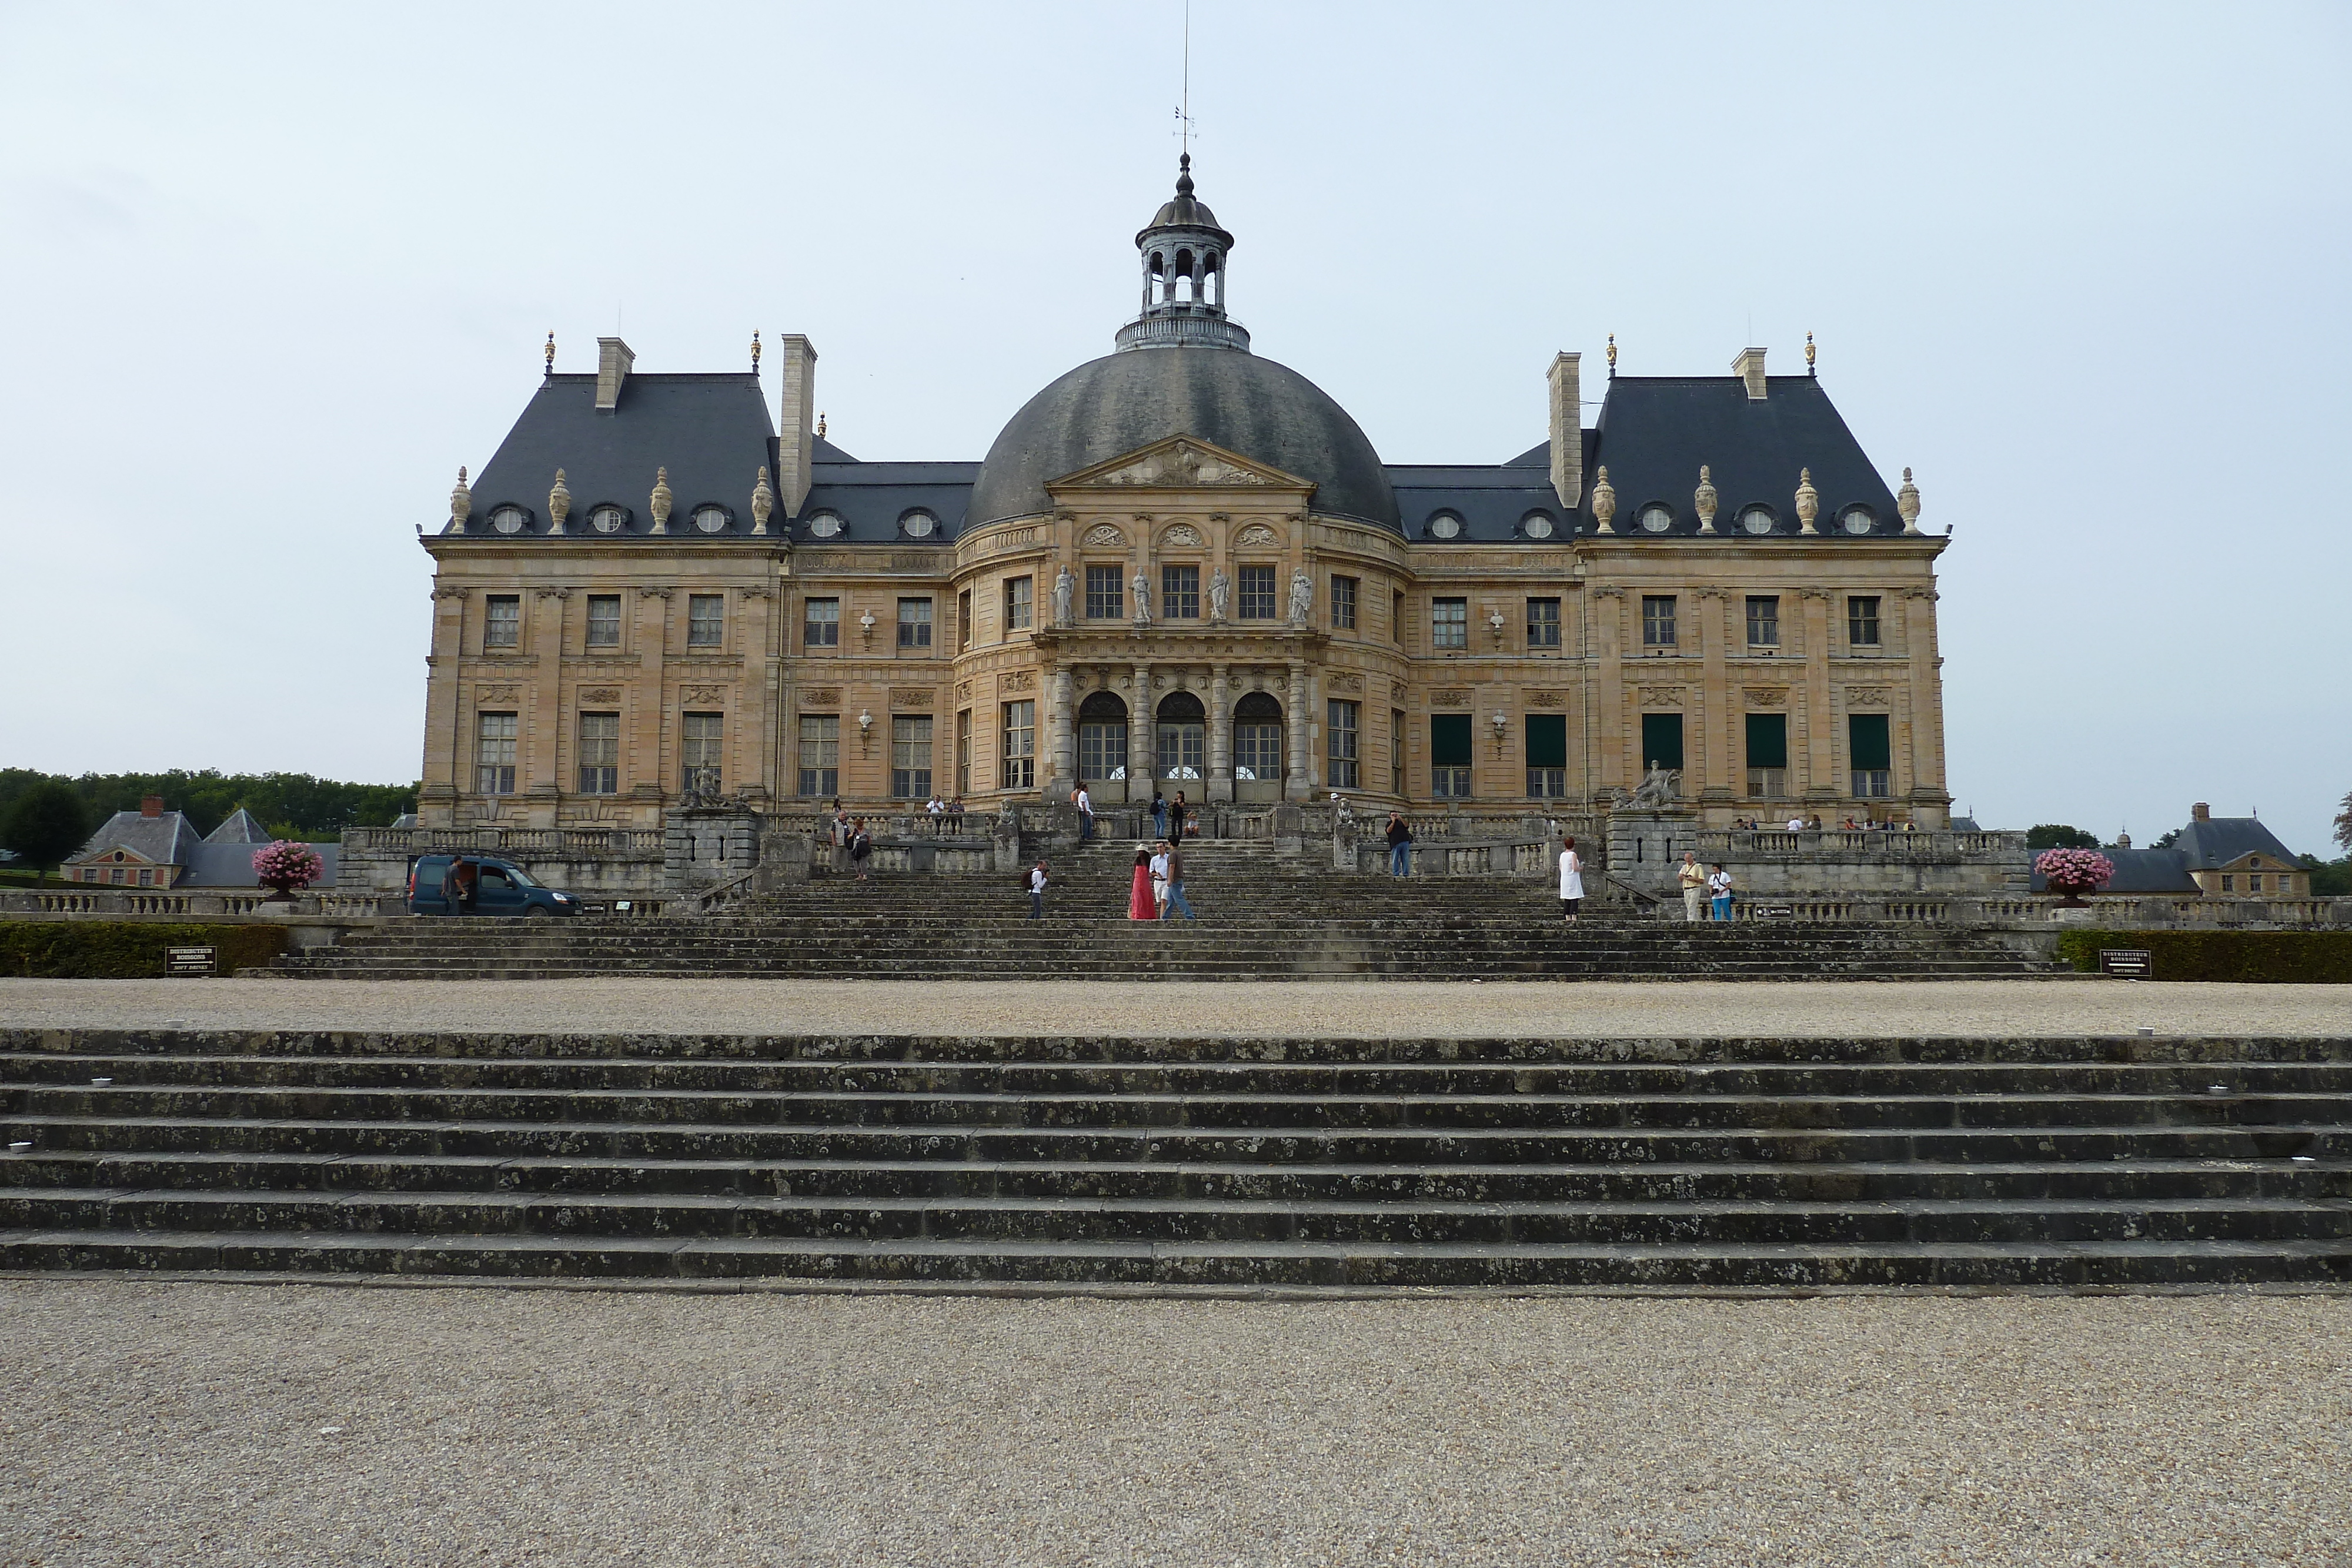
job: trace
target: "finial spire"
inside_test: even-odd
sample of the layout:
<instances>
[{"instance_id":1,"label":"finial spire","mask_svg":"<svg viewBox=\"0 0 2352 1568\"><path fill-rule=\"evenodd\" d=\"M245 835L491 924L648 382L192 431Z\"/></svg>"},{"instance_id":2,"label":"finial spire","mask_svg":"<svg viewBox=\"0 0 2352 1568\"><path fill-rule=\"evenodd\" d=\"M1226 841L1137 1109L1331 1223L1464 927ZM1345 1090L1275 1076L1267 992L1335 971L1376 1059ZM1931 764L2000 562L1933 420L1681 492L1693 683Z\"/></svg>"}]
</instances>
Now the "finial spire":
<instances>
[{"instance_id":1,"label":"finial spire","mask_svg":"<svg viewBox=\"0 0 2352 1568\"><path fill-rule=\"evenodd\" d=\"M544 370L543 374L551 376L553 361L556 353L555 336L551 329L547 335L543 354Z\"/></svg>"},{"instance_id":2,"label":"finial spire","mask_svg":"<svg viewBox=\"0 0 2352 1568\"><path fill-rule=\"evenodd\" d=\"M819 439L824 438L826 432L826 414L821 411L819 414L816 428L816 434Z\"/></svg>"},{"instance_id":3,"label":"finial spire","mask_svg":"<svg viewBox=\"0 0 2352 1568\"><path fill-rule=\"evenodd\" d=\"M1816 350L1813 334L1809 330L1806 335L1804 353L1809 375L1817 375L1816 363Z\"/></svg>"},{"instance_id":4,"label":"finial spire","mask_svg":"<svg viewBox=\"0 0 2352 1568\"><path fill-rule=\"evenodd\" d=\"M1606 358L1609 375L1612 378L1616 372L1618 351L1613 333L1608 336L1606 350Z\"/></svg>"},{"instance_id":5,"label":"finial spire","mask_svg":"<svg viewBox=\"0 0 2352 1568\"><path fill-rule=\"evenodd\" d=\"M761 333L756 328L751 337L751 352L752 373L756 376L759 372L761 354Z\"/></svg>"}]
</instances>

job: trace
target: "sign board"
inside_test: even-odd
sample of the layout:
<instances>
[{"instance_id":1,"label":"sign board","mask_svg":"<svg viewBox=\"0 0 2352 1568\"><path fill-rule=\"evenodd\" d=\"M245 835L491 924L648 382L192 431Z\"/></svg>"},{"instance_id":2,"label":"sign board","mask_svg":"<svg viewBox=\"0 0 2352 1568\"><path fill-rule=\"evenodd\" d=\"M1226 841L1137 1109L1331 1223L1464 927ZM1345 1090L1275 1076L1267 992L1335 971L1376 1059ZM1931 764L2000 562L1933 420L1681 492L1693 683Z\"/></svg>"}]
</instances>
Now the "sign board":
<instances>
[{"instance_id":1,"label":"sign board","mask_svg":"<svg viewBox=\"0 0 2352 1568\"><path fill-rule=\"evenodd\" d=\"M216 948L209 946L172 946L165 949L167 977L196 976L206 977L216 975Z\"/></svg>"},{"instance_id":2,"label":"sign board","mask_svg":"<svg viewBox=\"0 0 2352 1568\"><path fill-rule=\"evenodd\" d=\"M1782 904L1762 904L1751 903L1747 905L1747 916L1751 919L1793 919L1796 911L1792 905Z\"/></svg>"},{"instance_id":3,"label":"sign board","mask_svg":"<svg viewBox=\"0 0 2352 1568\"><path fill-rule=\"evenodd\" d=\"M2148 950L2103 948L2098 952L2100 974L2138 979L2148 979L2152 974L2152 953Z\"/></svg>"}]
</instances>

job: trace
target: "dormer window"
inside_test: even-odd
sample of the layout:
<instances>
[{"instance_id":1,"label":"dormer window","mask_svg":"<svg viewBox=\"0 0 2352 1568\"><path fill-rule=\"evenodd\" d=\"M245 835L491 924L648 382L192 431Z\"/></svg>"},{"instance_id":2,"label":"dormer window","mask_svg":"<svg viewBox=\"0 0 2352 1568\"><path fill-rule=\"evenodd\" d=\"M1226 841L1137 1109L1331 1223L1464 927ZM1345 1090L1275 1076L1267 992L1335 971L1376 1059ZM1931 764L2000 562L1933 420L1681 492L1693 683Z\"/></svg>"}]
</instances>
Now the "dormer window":
<instances>
[{"instance_id":1,"label":"dormer window","mask_svg":"<svg viewBox=\"0 0 2352 1568\"><path fill-rule=\"evenodd\" d=\"M1747 507L1739 514L1738 526L1743 532L1756 536L1770 535L1774 530L1777 519L1770 507L1759 505Z\"/></svg>"},{"instance_id":2,"label":"dormer window","mask_svg":"<svg viewBox=\"0 0 2352 1568\"><path fill-rule=\"evenodd\" d=\"M844 520L839 515L829 510L821 510L811 515L804 525L809 537L820 538L833 538L841 535L845 528Z\"/></svg>"},{"instance_id":3,"label":"dormer window","mask_svg":"<svg viewBox=\"0 0 2352 1568\"><path fill-rule=\"evenodd\" d=\"M903 537L914 539L926 539L935 537L939 529L939 520L933 513L922 508L910 508L900 516L899 528Z\"/></svg>"},{"instance_id":4,"label":"dormer window","mask_svg":"<svg viewBox=\"0 0 2352 1568\"><path fill-rule=\"evenodd\" d=\"M693 523L698 529L706 534L715 534L725 530L732 519L730 511L722 506L712 504L698 507L692 515Z\"/></svg>"},{"instance_id":5,"label":"dormer window","mask_svg":"<svg viewBox=\"0 0 2352 1568\"><path fill-rule=\"evenodd\" d=\"M1667 532L1673 525L1674 516L1672 509L1664 505L1654 503L1644 507L1638 517L1639 527L1645 532L1658 534Z\"/></svg>"},{"instance_id":6,"label":"dormer window","mask_svg":"<svg viewBox=\"0 0 2352 1568\"><path fill-rule=\"evenodd\" d=\"M1875 517L1868 507L1856 505L1848 508L1841 516L1842 526L1847 534L1857 536L1870 534L1874 525Z\"/></svg>"},{"instance_id":7,"label":"dormer window","mask_svg":"<svg viewBox=\"0 0 2352 1568\"><path fill-rule=\"evenodd\" d=\"M1549 514L1540 510L1529 511L1521 520L1520 532L1523 537L1532 539L1547 539L1553 537L1555 530L1554 520Z\"/></svg>"},{"instance_id":8,"label":"dormer window","mask_svg":"<svg viewBox=\"0 0 2352 1568\"><path fill-rule=\"evenodd\" d=\"M1455 514L1449 511L1441 511L1432 515L1426 525L1427 537L1438 539L1453 539L1461 537L1464 530L1463 520Z\"/></svg>"},{"instance_id":9,"label":"dormer window","mask_svg":"<svg viewBox=\"0 0 2352 1568\"><path fill-rule=\"evenodd\" d=\"M620 532L625 528L629 515L626 508L610 503L597 506L589 514L589 524L597 533L610 534Z\"/></svg>"},{"instance_id":10,"label":"dormer window","mask_svg":"<svg viewBox=\"0 0 2352 1568\"><path fill-rule=\"evenodd\" d=\"M490 527L499 534L514 535L523 531L529 520L529 514L520 507L507 505L494 508L489 517Z\"/></svg>"}]
</instances>

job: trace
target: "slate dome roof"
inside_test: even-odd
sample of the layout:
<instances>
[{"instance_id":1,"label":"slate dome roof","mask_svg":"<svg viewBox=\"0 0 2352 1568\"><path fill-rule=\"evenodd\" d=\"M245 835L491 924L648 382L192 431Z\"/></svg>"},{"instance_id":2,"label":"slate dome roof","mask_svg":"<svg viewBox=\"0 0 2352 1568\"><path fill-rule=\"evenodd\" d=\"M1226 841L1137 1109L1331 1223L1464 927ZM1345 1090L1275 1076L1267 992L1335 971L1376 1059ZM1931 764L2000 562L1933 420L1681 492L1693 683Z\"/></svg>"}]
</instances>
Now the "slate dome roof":
<instances>
[{"instance_id":1,"label":"slate dome roof","mask_svg":"<svg viewBox=\"0 0 2352 1568\"><path fill-rule=\"evenodd\" d=\"M1399 528L1397 503L1380 457L1352 417L1318 387L1289 368L1241 350L1179 345L1117 352L1079 366L1048 385L1015 413L992 444L972 488L965 527L1050 510L1045 483L1172 435L1191 435L1317 484L1311 510Z\"/></svg>"}]
</instances>

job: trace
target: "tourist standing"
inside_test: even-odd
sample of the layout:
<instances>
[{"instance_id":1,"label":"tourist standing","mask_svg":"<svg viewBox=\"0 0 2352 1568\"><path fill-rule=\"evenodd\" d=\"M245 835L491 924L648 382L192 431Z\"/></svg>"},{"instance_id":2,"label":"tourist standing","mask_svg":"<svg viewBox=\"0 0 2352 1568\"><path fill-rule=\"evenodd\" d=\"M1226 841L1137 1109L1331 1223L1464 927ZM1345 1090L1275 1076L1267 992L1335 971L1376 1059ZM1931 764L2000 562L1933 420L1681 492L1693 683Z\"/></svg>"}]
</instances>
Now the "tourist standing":
<instances>
[{"instance_id":1,"label":"tourist standing","mask_svg":"<svg viewBox=\"0 0 2352 1568\"><path fill-rule=\"evenodd\" d=\"M1682 863L1676 873L1683 895L1687 923L1698 923L1702 918L1702 904L1706 882L1706 873L1696 862L1694 852L1685 851Z\"/></svg>"},{"instance_id":2,"label":"tourist standing","mask_svg":"<svg viewBox=\"0 0 2352 1568\"><path fill-rule=\"evenodd\" d=\"M1707 880L1711 908L1710 919L1728 923L1731 918L1733 879L1722 862L1714 862L1712 872Z\"/></svg>"},{"instance_id":3,"label":"tourist standing","mask_svg":"<svg viewBox=\"0 0 2352 1568\"><path fill-rule=\"evenodd\" d=\"M1390 873L1396 878L1409 875L1410 847L1414 838L1401 813L1392 810L1390 814L1385 834L1390 854Z\"/></svg>"},{"instance_id":4,"label":"tourist standing","mask_svg":"<svg viewBox=\"0 0 2352 1568\"><path fill-rule=\"evenodd\" d=\"M1082 844L1090 841L1094 831L1094 813L1090 795L1086 787L1085 781L1081 779L1078 782L1075 800L1080 822Z\"/></svg>"},{"instance_id":5,"label":"tourist standing","mask_svg":"<svg viewBox=\"0 0 2352 1568\"><path fill-rule=\"evenodd\" d=\"M873 849L872 838L866 826L865 820L861 818L852 823L848 856L857 883L868 883L867 866Z\"/></svg>"},{"instance_id":6,"label":"tourist standing","mask_svg":"<svg viewBox=\"0 0 2352 1568\"><path fill-rule=\"evenodd\" d=\"M1031 871L1028 880L1031 906L1030 918L1034 921L1042 920L1043 902L1048 881L1048 864L1042 857Z\"/></svg>"},{"instance_id":7,"label":"tourist standing","mask_svg":"<svg viewBox=\"0 0 2352 1568\"><path fill-rule=\"evenodd\" d=\"M1155 920L1162 917L1167 896L1167 843L1163 839L1150 860L1149 868L1151 877Z\"/></svg>"},{"instance_id":8,"label":"tourist standing","mask_svg":"<svg viewBox=\"0 0 2352 1568\"><path fill-rule=\"evenodd\" d=\"M829 829L832 849L832 868L836 874L848 871L848 851L854 833L849 817L836 799L834 817Z\"/></svg>"},{"instance_id":9,"label":"tourist standing","mask_svg":"<svg viewBox=\"0 0 2352 1568\"><path fill-rule=\"evenodd\" d=\"M1160 918L1168 919L1180 909L1187 921L1196 919L1195 915L1185 896L1183 886L1183 862L1181 842L1170 842L1162 846L1166 854L1166 897Z\"/></svg>"},{"instance_id":10,"label":"tourist standing","mask_svg":"<svg viewBox=\"0 0 2352 1568\"><path fill-rule=\"evenodd\" d=\"M1560 882L1560 897L1565 923L1572 924L1576 922L1581 899L1584 895L1581 873L1580 857L1576 853L1576 839L1571 835L1564 839L1559 863Z\"/></svg>"},{"instance_id":11,"label":"tourist standing","mask_svg":"<svg viewBox=\"0 0 2352 1568\"><path fill-rule=\"evenodd\" d=\"M1144 921L1157 919L1152 889L1150 848L1143 844L1138 844L1135 849L1129 912L1129 920Z\"/></svg>"},{"instance_id":12,"label":"tourist standing","mask_svg":"<svg viewBox=\"0 0 2352 1568\"><path fill-rule=\"evenodd\" d=\"M1150 803L1150 810L1154 825L1153 834L1155 841L1167 837L1167 803L1159 789L1155 784Z\"/></svg>"},{"instance_id":13,"label":"tourist standing","mask_svg":"<svg viewBox=\"0 0 2352 1568\"><path fill-rule=\"evenodd\" d=\"M1171 831L1164 836L1173 842L1181 842L1187 833L1188 803L1185 792L1180 789L1170 806L1169 813Z\"/></svg>"}]
</instances>

